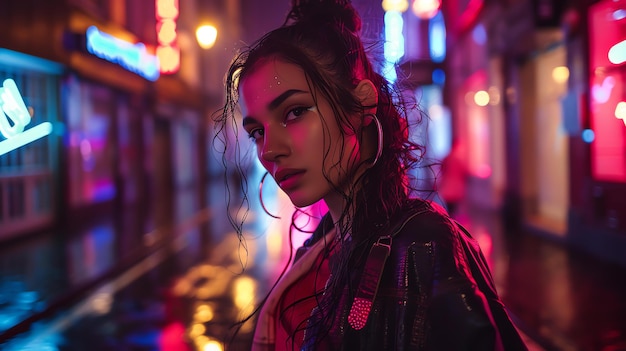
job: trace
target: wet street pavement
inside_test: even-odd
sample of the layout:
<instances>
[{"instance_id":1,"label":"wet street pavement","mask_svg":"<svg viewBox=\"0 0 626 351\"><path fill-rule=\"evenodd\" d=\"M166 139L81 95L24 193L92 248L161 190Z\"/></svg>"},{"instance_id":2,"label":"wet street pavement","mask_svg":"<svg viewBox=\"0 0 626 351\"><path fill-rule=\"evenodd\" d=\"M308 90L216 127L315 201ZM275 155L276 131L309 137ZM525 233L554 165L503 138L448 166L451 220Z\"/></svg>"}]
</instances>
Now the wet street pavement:
<instances>
[{"instance_id":1,"label":"wet street pavement","mask_svg":"<svg viewBox=\"0 0 626 351\"><path fill-rule=\"evenodd\" d=\"M250 314L281 271L289 256L289 241L285 234L290 216L277 221L262 213L252 199L247 219L251 224L244 229L244 241L239 240L226 219L222 193L214 189L213 204L209 209L200 211L180 210L176 227L170 231L149 231L150 221L127 209L85 228L69 233L44 233L0 246L0 350L18 350L80 351L129 350L245 350L249 348L254 320L236 324ZM500 294L532 350L601 351L626 350L626 269L601 261L567 248L527 228L505 232L498 213L466 209L458 218L478 240L490 264ZM287 201L277 193L269 206L276 213L291 213ZM296 246L306 238L306 233L296 233L293 239ZM312 227L316 222L303 217L302 227ZM317 216L319 210L310 209Z\"/></svg>"}]
</instances>

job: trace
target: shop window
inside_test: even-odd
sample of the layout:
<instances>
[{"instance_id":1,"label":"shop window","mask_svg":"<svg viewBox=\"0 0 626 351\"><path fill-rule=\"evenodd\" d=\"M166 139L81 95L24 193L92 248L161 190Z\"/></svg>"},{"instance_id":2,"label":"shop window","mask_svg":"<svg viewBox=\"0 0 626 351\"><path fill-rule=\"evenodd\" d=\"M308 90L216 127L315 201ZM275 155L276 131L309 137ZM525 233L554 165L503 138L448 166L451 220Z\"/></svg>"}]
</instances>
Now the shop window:
<instances>
[{"instance_id":1,"label":"shop window","mask_svg":"<svg viewBox=\"0 0 626 351\"><path fill-rule=\"evenodd\" d=\"M35 212L41 214L48 213L51 209L52 198L51 189L51 184L50 179L46 177L42 177L35 181L34 194L33 193L34 201L34 206Z\"/></svg>"},{"instance_id":2,"label":"shop window","mask_svg":"<svg viewBox=\"0 0 626 351\"><path fill-rule=\"evenodd\" d=\"M0 157L0 237L5 237L49 223L55 203L55 192L52 186L56 167L56 137L46 136L32 141L9 151ZM58 119L58 79L54 65L48 66L43 60L4 49L0 49L0 84L9 79L14 81L25 104L32 117L24 130L28 131L46 123L55 123ZM7 138L0 134L0 142L6 142Z\"/></svg>"},{"instance_id":3,"label":"shop window","mask_svg":"<svg viewBox=\"0 0 626 351\"><path fill-rule=\"evenodd\" d=\"M13 219L19 218L25 216L25 197L24 184L23 180L20 179L9 182L8 195L9 217Z\"/></svg>"},{"instance_id":4,"label":"shop window","mask_svg":"<svg viewBox=\"0 0 626 351\"><path fill-rule=\"evenodd\" d=\"M69 98L68 103L69 155L70 196L72 205L79 206L112 200L115 195L113 180L115 148L112 128L111 124L114 105L111 91L106 88L81 82L71 79L68 83Z\"/></svg>"},{"instance_id":5,"label":"shop window","mask_svg":"<svg viewBox=\"0 0 626 351\"><path fill-rule=\"evenodd\" d=\"M1 181L0 184L0 222L4 222L3 221L5 218L5 211L4 190L4 185Z\"/></svg>"},{"instance_id":6,"label":"shop window","mask_svg":"<svg viewBox=\"0 0 626 351\"><path fill-rule=\"evenodd\" d=\"M487 106L489 105L492 98L487 91L487 72L480 69L467 78L463 84L462 93L459 98L463 100L463 110L459 119L459 136L467 151L466 157L470 173L474 176L480 178L490 178L492 171L490 160L490 130Z\"/></svg>"}]
</instances>

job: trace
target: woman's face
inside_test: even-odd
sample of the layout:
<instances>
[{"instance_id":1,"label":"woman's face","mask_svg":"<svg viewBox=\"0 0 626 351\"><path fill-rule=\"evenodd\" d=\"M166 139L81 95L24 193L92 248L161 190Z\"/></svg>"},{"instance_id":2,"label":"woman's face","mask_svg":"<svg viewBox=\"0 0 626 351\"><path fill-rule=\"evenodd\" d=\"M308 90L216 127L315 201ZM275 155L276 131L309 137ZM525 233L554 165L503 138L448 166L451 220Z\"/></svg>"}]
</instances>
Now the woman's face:
<instances>
[{"instance_id":1,"label":"woman's face","mask_svg":"<svg viewBox=\"0 0 626 351\"><path fill-rule=\"evenodd\" d=\"M345 187L354 168L359 162L359 146L356 135L346 128L342 132L328 101L319 94L311 90L303 70L299 66L276 59L268 59L257 63L253 70L242 79L240 89L244 113L243 126L255 143L259 160L297 207L309 206L323 198L329 207L341 199L334 190L328 179L341 189ZM317 105L313 97L317 95Z\"/></svg>"}]
</instances>

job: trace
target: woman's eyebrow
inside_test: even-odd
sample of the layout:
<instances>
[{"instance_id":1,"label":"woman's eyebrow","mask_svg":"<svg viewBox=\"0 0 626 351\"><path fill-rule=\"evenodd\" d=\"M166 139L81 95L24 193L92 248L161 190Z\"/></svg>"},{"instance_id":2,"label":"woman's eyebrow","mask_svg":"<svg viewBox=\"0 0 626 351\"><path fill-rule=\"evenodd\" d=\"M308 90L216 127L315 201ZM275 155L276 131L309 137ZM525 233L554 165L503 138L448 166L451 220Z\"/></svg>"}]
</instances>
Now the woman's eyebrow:
<instances>
[{"instance_id":1,"label":"woman's eyebrow","mask_svg":"<svg viewBox=\"0 0 626 351\"><path fill-rule=\"evenodd\" d=\"M282 93L278 96L268 103L267 107L270 111L275 109L283 102L292 95L296 94L309 93L306 91L295 89L289 89ZM242 121L242 125L245 127L248 124L252 124L257 123L257 120L250 116L245 116Z\"/></svg>"},{"instance_id":2,"label":"woman's eyebrow","mask_svg":"<svg viewBox=\"0 0 626 351\"><path fill-rule=\"evenodd\" d=\"M273 110L276 108L283 102L288 98L294 94L307 93L307 91L304 91L296 89L289 89L282 93L274 99L268 104L268 108L269 110Z\"/></svg>"}]
</instances>

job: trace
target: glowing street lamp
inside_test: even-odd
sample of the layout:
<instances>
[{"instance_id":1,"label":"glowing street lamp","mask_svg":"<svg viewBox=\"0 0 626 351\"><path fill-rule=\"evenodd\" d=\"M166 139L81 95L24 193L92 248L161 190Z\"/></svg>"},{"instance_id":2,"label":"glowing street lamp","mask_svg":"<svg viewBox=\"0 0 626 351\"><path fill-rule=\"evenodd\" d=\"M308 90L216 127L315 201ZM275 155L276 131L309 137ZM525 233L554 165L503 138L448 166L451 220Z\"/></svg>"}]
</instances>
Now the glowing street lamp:
<instances>
[{"instance_id":1,"label":"glowing street lamp","mask_svg":"<svg viewBox=\"0 0 626 351\"><path fill-rule=\"evenodd\" d=\"M381 5L385 12L386 11L396 11L401 13L406 11L409 7L408 0L383 0Z\"/></svg>"},{"instance_id":2,"label":"glowing street lamp","mask_svg":"<svg viewBox=\"0 0 626 351\"><path fill-rule=\"evenodd\" d=\"M419 18L424 20L433 18L438 12L441 6L441 0L415 0L412 6L412 10L415 15Z\"/></svg>"},{"instance_id":3,"label":"glowing street lamp","mask_svg":"<svg viewBox=\"0 0 626 351\"><path fill-rule=\"evenodd\" d=\"M205 49L209 49L213 47L216 41L217 37L217 28L211 25L206 24L198 27L196 31L196 38L201 48Z\"/></svg>"}]
</instances>

